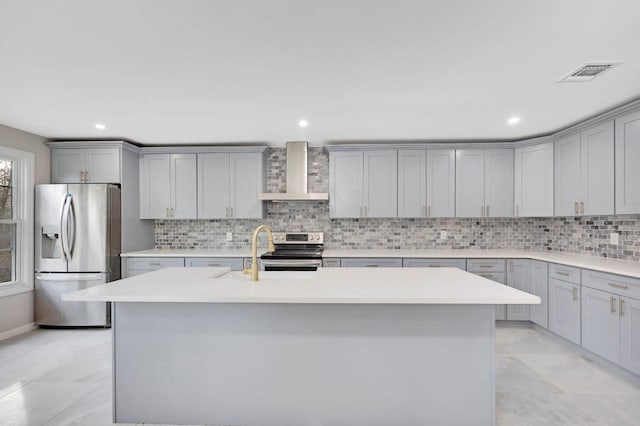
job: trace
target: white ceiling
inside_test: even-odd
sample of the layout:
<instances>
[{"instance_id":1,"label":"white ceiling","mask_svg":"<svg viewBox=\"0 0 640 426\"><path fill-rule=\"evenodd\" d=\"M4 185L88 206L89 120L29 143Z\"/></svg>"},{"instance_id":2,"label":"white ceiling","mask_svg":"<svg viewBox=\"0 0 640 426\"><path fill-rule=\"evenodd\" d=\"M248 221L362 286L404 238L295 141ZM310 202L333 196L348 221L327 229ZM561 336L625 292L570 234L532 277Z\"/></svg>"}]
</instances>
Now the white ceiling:
<instances>
[{"instance_id":1,"label":"white ceiling","mask_svg":"<svg viewBox=\"0 0 640 426\"><path fill-rule=\"evenodd\" d=\"M94 0L20 1L0 0L0 123L52 138L126 138L145 144L267 142L275 147L287 140L305 139L318 146L333 141L480 139L513 139L545 134L640 96L640 0L436 1L256 0L218 1L98 1ZM619 60L625 63L588 83L554 83L561 77L586 61ZM523 119L518 126L507 126L506 119L515 114ZM296 124L304 117L310 124L305 131ZM107 131L97 131L94 123L106 123Z\"/></svg>"}]
</instances>

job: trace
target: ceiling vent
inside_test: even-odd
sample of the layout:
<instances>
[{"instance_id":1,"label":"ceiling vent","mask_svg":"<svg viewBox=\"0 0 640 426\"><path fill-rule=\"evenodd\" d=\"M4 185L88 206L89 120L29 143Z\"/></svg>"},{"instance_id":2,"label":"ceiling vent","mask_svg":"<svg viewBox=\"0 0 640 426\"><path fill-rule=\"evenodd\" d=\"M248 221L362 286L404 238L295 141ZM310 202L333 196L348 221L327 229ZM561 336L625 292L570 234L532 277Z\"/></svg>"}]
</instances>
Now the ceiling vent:
<instances>
[{"instance_id":1,"label":"ceiling vent","mask_svg":"<svg viewBox=\"0 0 640 426\"><path fill-rule=\"evenodd\" d=\"M558 82L589 82L597 76L614 67L620 64L622 62L594 62L592 63L587 63L583 65L561 78Z\"/></svg>"}]
</instances>

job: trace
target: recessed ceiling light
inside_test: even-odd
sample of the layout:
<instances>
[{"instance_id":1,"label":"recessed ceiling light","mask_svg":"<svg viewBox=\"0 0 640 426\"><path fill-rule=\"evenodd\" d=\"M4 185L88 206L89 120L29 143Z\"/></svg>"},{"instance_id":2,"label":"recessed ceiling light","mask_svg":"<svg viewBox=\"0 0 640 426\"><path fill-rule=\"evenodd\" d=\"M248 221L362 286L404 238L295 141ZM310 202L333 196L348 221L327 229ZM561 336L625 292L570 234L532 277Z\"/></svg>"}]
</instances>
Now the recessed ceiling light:
<instances>
[{"instance_id":1,"label":"recessed ceiling light","mask_svg":"<svg viewBox=\"0 0 640 426\"><path fill-rule=\"evenodd\" d=\"M298 123L300 127L304 127L303 128L308 126L308 122L305 120L300 120Z\"/></svg>"},{"instance_id":2,"label":"recessed ceiling light","mask_svg":"<svg viewBox=\"0 0 640 426\"><path fill-rule=\"evenodd\" d=\"M106 125L101 123L97 123L96 125L95 123L95 128L99 130L104 130L106 129Z\"/></svg>"},{"instance_id":3,"label":"recessed ceiling light","mask_svg":"<svg viewBox=\"0 0 640 426\"><path fill-rule=\"evenodd\" d=\"M520 121L520 117L516 116L515 116L508 118L508 124L513 125L515 125L519 123Z\"/></svg>"}]
</instances>

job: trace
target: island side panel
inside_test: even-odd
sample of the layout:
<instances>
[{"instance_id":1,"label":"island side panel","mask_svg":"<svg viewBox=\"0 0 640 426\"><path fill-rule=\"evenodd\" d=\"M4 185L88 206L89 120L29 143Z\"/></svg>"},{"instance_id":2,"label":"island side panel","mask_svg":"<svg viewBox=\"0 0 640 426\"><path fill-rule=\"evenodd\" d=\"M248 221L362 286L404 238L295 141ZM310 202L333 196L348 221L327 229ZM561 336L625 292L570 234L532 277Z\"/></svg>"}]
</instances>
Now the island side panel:
<instances>
[{"instance_id":1,"label":"island side panel","mask_svg":"<svg viewBox=\"0 0 640 426\"><path fill-rule=\"evenodd\" d=\"M114 328L114 400L116 421L135 423L274 425L387 425L391 424L414 425L434 424L491 425L495 423L494 336L493 305L216 304L194 303L115 303Z\"/></svg>"}]
</instances>

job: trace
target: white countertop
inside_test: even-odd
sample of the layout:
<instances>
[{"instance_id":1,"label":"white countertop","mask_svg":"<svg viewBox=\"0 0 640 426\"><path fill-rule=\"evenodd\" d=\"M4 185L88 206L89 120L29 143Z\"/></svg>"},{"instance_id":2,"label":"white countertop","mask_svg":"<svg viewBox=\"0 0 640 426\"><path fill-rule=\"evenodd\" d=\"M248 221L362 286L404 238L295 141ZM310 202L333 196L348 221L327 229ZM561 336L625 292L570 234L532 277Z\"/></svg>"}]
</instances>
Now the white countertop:
<instances>
[{"instance_id":1,"label":"white countertop","mask_svg":"<svg viewBox=\"0 0 640 426\"><path fill-rule=\"evenodd\" d=\"M550 252L523 250L483 250L479 249L441 250L435 249L377 250L373 249L337 250L328 249L323 252L323 258L478 258L521 258L537 260L622 275L636 278L640 278L640 263L599 257L558 252ZM251 248L245 249L226 250L188 249L153 249L120 254L124 257L251 257ZM258 254L265 252L267 248L259 248Z\"/></svg>"},{"instance_id":2,"label":"white countertop","mask_svg":"<svg viewBox=\"0 0 640 426\"><path fill-rule=\"evenodd\" d=\"M260 272L261 280L255 283L240 272L228 272L230 268L168 268L63 295L62 300L77 301L148 302L239 303L364 304L540 304L539 297L454 268L378 268L374 270L365 268L322 268L315 272Z\"/></svg>"},{"instance_id":3,"label":"white countertop","mask_svg":"<svg viewBox=\"0 0 640 426\"><path fill-rule=\"evenodd\" d=\"M537 260L616 274L640 278L640 263L599 257L557 252L549 252L522 250L479 250L325 250L322 258L466 258L520 258Z\"/></svg>"},{"instance_id":4,"label":"white countertop","mask_svg":"<svg viewBox=\"0 0 640 426\"><path fill-rule=\"evenodd\" d=\"M151 249L132 252L122 253L120 257L241 257L243 258L252 256L251 248L246 248L244 249ZM258 248L258 256L268 250L267 248Z\"/></svg>"}]
</instances>

